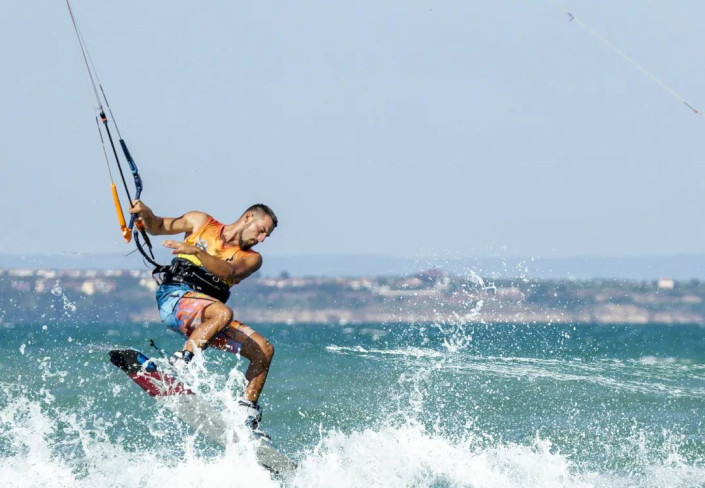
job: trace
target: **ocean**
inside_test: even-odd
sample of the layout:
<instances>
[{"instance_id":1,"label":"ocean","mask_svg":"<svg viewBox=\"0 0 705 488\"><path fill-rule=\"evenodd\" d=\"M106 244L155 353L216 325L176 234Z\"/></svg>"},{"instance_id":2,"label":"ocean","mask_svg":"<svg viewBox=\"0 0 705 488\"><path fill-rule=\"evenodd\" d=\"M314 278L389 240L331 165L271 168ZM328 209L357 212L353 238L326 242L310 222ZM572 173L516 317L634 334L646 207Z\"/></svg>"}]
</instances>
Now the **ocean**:
<instances>
[{"instance_id":1,"label":"ocean","mask_svg":"<svg viewBox=\"0 0 705 488\"><path fill-rule=\"evenodd\" d=\"M251 443L244 442L223 447L213 444L163 409L108 361L111 348L135 347L149 353L148 338L170 352L181 347L182 339L159 324L2 324L0 328L0 476L4 487L221 487L244 486L273 487L705 487L705 328L694 325L486 325L459 321L455 323L401 324L251 324L271 341L277 351L261 401L264 411L262 428L272 436L277 446L300 464L295 477L278 481L255 462ZM210 349L197 361L193 386L204 399L225 412L234 406L244 383L245 359Z\"/></svg>"}]
</instances>

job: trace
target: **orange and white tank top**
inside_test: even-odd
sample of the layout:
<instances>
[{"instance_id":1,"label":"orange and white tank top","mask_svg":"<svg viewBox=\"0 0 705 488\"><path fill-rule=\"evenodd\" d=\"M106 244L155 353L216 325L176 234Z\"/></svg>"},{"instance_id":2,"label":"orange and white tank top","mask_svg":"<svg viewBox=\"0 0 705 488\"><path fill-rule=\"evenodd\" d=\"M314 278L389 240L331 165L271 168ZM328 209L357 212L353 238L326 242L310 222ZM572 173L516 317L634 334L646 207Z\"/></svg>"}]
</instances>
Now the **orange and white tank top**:
<instances>
[{"instance_id":1,"label":"orange and white tank top","mask_svg":"<svg viewBox=\"0 0 705 488\"><path fill-rule=\"evenodd\" d=\"M226 261L232 261L238 258L242 258L251 254L258 254L254 250L243 250L237 245L226 245L223 240L222 235L224 224L216 220L209 215L206 223L186 238L185 242L196 246L210 255ZM204 267L201 261L195 255L178 254L178 258L187 260L200 267ZM225 282L230 286L236 285L239 281Z\"/></svg>"}]
</instances>

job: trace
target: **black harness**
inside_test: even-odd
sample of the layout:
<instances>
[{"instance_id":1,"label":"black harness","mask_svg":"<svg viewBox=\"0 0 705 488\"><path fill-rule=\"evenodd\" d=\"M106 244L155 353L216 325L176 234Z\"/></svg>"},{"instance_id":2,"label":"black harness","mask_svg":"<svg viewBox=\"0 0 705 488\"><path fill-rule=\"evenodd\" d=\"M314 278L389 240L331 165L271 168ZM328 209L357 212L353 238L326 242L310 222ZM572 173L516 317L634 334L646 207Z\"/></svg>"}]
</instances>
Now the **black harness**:
<instances>
[{"instance_id":1,"label":"black harness","mask_svg":"<svg viewBox=\"0 0 705 488\"><path fill-rule=\"evenodd\" d=\"M162 274L161 285L184 284L193 289L194 291L208 295L224 303L226 303L230 296L230 286L216 275L201 267L196 265L185 259L179 258L175 258L169 266L159 266L154 269L153 274Z\"/></svg>"}]
</instances>

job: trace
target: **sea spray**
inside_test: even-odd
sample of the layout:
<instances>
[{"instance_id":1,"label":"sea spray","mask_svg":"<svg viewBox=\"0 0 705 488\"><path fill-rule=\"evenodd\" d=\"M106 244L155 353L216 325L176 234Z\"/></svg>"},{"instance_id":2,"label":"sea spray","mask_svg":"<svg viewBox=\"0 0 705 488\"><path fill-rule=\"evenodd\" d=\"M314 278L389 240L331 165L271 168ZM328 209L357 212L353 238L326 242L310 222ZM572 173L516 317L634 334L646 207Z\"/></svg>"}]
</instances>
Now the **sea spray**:
<instances>
[{"instance_id":1,"label":"sea spray","mask_svg":"<svg viewBox=\"0 0 705 488\"><path fill-rule=\"evenodd\" d=\"M423 486L472 487L513 487L517 486L556 487L570 486L575 487L590 486L570 472L569 462L559 454L552 453L548 442L538 441L532 446L502 445L488 449L477 448L472 437L457 443L441 436L429 434L419 425L409 424L402 427L385 427L344 434L340 432L329 431L315 449L306 456L292 486L329 486L350 487L376 486L393 487ZM326 481L335 480L334 484L326 485Z\"/></svg>"},{"instance_id":2,"label":"sea spray","mask_svg":"<svg viewBox=\"0 0 705 488\"><path fill-rule=\"evenodd\" d=\"M202 482L212 486L238 486L254 481L260 486L360 486L701 487L705 478L705 432L701 424L705 414L705 329L695 326L624 326L466 323L457 326L422 324L304 325L254 324L278 349L261 402L264 408L263 427L283 450L297 460L302 468L290 481L275 480L250 458L250 445L230 443L223 449L181 423L109 363L106 351L116 347L143 347L150 336L170 352L182 346L182 338L158 325L74 325L20 324L0 328L4 354L0 361L0 472L6 486L190 486ZM203 354L195 380L200 395L226 414L237 428L234 408L245 381L242 372L248 361L210 349ZM444 339L462 347L446 348Z\"/></svg>"}]
</instances>

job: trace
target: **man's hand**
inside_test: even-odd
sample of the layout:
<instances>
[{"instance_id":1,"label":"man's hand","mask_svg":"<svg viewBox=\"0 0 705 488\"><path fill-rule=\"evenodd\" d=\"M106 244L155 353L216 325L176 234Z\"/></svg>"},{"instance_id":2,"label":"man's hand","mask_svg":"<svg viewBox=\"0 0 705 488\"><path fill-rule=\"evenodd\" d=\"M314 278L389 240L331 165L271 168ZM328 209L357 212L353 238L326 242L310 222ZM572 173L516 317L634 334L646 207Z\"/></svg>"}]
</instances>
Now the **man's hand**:
<instances>
[{"instance_id":1,"label":"man's hand","mask_svg":"<svg viewBox=\"0 0 705 488\"><path fill-rule=\"evenodd\" d=\"M133 200L132 205L129 210L129 214L136 214L139 218L147 220L154 217L152 210L140 200Z\"/></svg>"},{"instance_id":2,"label":"man's hand","mask_svg":"<svg viewBox=\"0 0 705 488\"><path fill-rule=\"evenodd\" d=\"M167 247L172 249L171 254L179 254L194 255L198 253L201 249L194 245L183 242L169 240L163 241L163 246Z\"/></svg>"},{"instance_id":3,"label":"man's hand","mask_svg":"<svg viewBox=\"0 0 705 488\"><path fill-rule=\"evenodd\" d=\"M129 209L129 213L137 216L137 220L142 222L149 233L155 234L155 226L158 225L157 219L152 211L149 207L139 200L133 200L132 205Z\"/></svg>"},{"instance_id":4,"label":"man's hand","mask_svg":"<svg viewBox=\"0 0 705 488\"><path fill-rule=\"evenodd\" d=\"M230 280L233 270L230 264L219 258L210 255L206 252L194 245L189 244L185 242L167 240L163 242L163 246L172 249L171 254L179 254L192 255L196 256L207 270L224 280Z\"/></svg>"}]
</instances>

